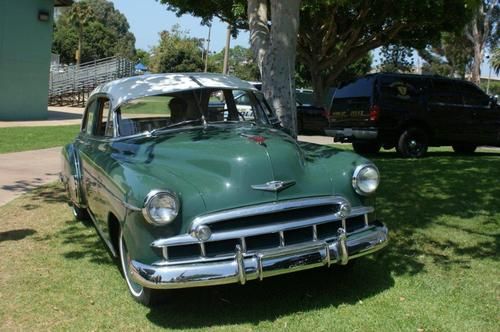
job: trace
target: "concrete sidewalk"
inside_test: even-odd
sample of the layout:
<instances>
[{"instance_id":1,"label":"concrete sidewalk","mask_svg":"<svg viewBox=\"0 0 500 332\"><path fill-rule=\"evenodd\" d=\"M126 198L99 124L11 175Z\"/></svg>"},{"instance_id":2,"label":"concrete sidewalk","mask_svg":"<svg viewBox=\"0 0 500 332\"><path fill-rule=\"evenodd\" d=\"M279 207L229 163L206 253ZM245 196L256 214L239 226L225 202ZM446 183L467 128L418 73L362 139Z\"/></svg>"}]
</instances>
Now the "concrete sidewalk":
<instances>
[{"instance_id":1,"label":"concrete sidewalk","mask_svg":"<svg viewBox=\"0 0 500 332\"><path fill-rule=\"evenodd\" d=\"M0 154L0 206L6 203L20 195L29 191L41 185L57 180L59 175L61 164L60 154L61 152L61 147L13 153Z\"/></svg>"}]
</instances>

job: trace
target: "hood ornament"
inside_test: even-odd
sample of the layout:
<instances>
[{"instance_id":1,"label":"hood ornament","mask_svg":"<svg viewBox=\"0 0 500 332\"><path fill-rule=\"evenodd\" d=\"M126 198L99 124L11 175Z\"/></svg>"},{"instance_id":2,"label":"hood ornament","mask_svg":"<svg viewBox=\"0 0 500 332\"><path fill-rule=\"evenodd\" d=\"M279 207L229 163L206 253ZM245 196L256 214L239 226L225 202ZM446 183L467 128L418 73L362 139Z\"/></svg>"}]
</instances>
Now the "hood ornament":
<instances>
[{"instance_id":1,"label":"hood ornament","mask_svg":"<svg viewBox=\"0 0 500 332\"><path fill-rule=\"evenodd\" d=\"M244 137L260 145L265 145L266 138L262 136L258 135L250 135L242 133L241 132L240 136Z\"/></svg>"},{"instance_id":2,"label":"hood ornament","mask_svg":"<svg viewBox=\"0 0 500 332\"><path fill-rule=\"evenodd\" d=\"M297 182L295 181L271 181L264 184L251 185L252 189L265 191L278 192L292 186Z\"/></svg>"}]
</instances>

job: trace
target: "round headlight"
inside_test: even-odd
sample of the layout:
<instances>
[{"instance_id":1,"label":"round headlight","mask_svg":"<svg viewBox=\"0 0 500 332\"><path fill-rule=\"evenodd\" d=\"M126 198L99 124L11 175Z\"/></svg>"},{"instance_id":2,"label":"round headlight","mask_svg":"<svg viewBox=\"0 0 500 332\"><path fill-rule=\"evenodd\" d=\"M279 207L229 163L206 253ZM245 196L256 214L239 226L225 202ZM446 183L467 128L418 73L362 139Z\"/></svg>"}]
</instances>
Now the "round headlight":
<instances>
[{"instance_id":1,"label":"round headlight","mask_svg":"<svg viewBox=\"0 0 500 332\"><path fill-rule=\"evenodd\" d=\"M154 225L164 225L169 223L173 221L176 217L179 211L180 204L175 194L171 192L154 190L149 193L146 197L144 207L142 211L145 218L148 222Z\"/></svg>"},{"instance_id":2,"label":"round headlight","mask_svg":"<svg viewBox=\"0 0 500 332\"><path fill-rule=\"evenodd\" d=\"M380 177L379 172L375 165L359 165L355 170L353 174L352 183L353 188L358 194L363 195L369 195L374 193L378 187L380 181Z\"/></svg>"}]
</instances>

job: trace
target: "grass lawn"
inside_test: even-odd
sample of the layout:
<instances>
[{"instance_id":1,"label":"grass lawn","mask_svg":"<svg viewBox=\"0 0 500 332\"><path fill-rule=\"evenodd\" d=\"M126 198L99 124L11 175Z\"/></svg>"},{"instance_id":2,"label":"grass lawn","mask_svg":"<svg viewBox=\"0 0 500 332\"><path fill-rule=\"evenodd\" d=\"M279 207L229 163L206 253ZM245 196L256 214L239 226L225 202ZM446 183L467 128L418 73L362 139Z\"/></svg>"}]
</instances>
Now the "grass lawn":
<instances>
[{"instance_id":1,"label":"grass lawn","mask_svg":"<svg viewBox=\"0 0 500 332\"><path fill-rule=\"evenodd\" d=\"M80 125L68 125L66 126L54 126L32 127L18 127L0 128L0 153L14 152L31 150L47 148L65 145L75 138L79 130Z\"/></svg>"},{"instance_id":2,"label":"grass lawn","mask_svg":"<svg viewBox=\"0 0 500 332\"><path fill-rule=\"evenodd\" d=\"M438 149L422 160L399 159L393 152L383 153L374 158L383 175L377 203L378 216L390 227L391 244L375 256L358 259L350 269L322 268L240 285L172 291L166 294L167 304L150 309L135 303L128 294L125 284L114 262L108 254L92 226L76 222L64 202L65 196L61 185L51 185L24 196L0 208L0 330L151 330L166 328L174 330L319 331L500 331L500 268L499 255L500 233L500 153L480 152L473 156L458 156L446 149Z\"/></svg>"}]
</instances>

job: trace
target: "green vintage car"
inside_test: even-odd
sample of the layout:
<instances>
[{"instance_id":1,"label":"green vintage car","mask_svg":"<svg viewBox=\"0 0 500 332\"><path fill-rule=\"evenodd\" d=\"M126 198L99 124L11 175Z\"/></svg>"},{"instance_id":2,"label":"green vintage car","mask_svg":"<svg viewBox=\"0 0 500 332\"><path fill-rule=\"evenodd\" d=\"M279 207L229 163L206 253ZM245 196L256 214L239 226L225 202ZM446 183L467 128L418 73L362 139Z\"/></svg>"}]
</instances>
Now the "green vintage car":
<instances>
[{"instance_id":1,"label":"green vintage car","mask_svg":"<svg viewBox=\"0 0 500 332\"><path fill-rule=\"evenodd\" d=\"M296 141L279 126L271 108L261 93L248 83L233 77L214 74L193 73L148 75L113 81L97 88L89 98L78 137L63 149L63 168L60 177L66 187L73 212L77 219L90 218L112 254L117 256L130 293L139 302L149 304L160 289L169 289L238 283L333 264L347 264L350 260L379 250L388 243L387 229L376 217L374 209L374 194L379 183L379 171L370 161L356 154L328 147ZM251 102L252 116L239 114L233 97L244 92Z\"/></svg>"}]
</instances>

